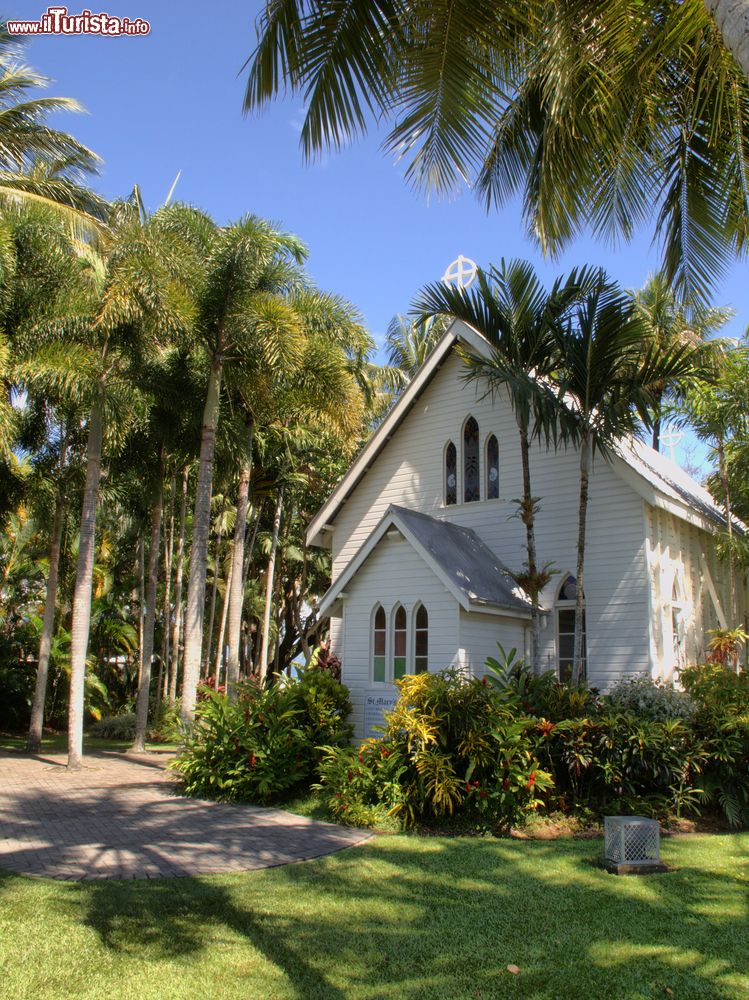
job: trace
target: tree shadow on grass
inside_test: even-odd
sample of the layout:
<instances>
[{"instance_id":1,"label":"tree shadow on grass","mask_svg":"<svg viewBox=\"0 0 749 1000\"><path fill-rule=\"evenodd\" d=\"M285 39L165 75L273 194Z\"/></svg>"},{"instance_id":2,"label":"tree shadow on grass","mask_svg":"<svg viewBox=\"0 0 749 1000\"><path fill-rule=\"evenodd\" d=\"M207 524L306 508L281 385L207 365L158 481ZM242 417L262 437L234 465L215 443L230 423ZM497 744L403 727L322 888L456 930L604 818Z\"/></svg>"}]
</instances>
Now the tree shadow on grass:
<instances>
[{"instance_id":1,"label":"tree shadow on grass","mask_svg":"<svg viewBox=\"0 0 749 1000\"><path fill-rule=\"evenodd\" d=\"M707 870L684 863L677 872L637 880L613 876L590 865L599 843L550 844L381 837L377 842L316 862L230 877L85 885L86 919L108 949L133 954L144 960L200 954L208 961L215 945L229 930L283 972L295 998L365 998L369 1000L414 998L611 997L624 1000L669 996L735 1000L746 995L749 973L746 884L729 870ZM508 963L521 967L517 977L507 972Z\"/></svg>"}]
</instances>

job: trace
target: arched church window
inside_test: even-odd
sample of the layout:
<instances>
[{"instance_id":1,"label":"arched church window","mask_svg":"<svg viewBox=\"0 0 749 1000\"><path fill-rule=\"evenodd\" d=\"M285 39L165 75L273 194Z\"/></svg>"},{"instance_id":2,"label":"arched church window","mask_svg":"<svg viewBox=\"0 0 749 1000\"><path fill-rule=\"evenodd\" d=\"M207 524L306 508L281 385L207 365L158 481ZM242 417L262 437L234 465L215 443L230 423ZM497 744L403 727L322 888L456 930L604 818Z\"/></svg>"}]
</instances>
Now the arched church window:
<instances>
[{"instance_id":1,"label":"arched church window","mask_svg":"<svg viewBox=\"0 0 749 1000\"><path fill-rule=\"evenodd\" d=\"M393 616L393 679L397 680L405 676L407 669L407 617L405 609L402 605L398 605Z\"/></svg>"},{"instance_id":2,"label":"arched church window","mask_svg":"<svg viewBox=\"0 0 749 1000\"><path fill-rule=\"evenodd\" d=\"M381 605L377 605L374 612L372 622L372 682L383 683L386 679L386 639L387 629L385 612Z\"/></svg>"},{"instance_id":3,"label":"arched church window","mask_svg":"<svg viewBox=\"0 0 749 1000\"><path fill-rule=\"evenodd\" d=\"M463 482L464 502L468 503L480 500L480 470L479 447L479 427L474 417L469 417L464 426L463 437L463 465L464 473Z\"/></svg>"},{"instance_id":4,"label":"arched church window","mask_svg":"<svg viewBox=\"0 0 749 1000\"><path fill-rule=\"evenodd\" d=\"M428 671L428 613L426 608L423 604L419 604L414 617L414 674L424 673Z\"/></svg>"},{"instance_id":5,"label":"arched church window","mask_svg":"<svg viewBox=\"0 0 749 1000\"><path fill-rule=\"evenodd\" d=\"M445 450L445 505L452 505L457 503L457 453L456 448L453 442L449 442Z\"/></svg>"},{"instance_id":6,"label":"arched church window","mask_svg":"<svg viewBox=\"0 0 749 1000\"><path fill-rule=\"evenodd\" d=\"M497 438L493 433L488 438L486 445L486 499L497 499L499 496L499 447Z\"/></svg>"}]
</instances>

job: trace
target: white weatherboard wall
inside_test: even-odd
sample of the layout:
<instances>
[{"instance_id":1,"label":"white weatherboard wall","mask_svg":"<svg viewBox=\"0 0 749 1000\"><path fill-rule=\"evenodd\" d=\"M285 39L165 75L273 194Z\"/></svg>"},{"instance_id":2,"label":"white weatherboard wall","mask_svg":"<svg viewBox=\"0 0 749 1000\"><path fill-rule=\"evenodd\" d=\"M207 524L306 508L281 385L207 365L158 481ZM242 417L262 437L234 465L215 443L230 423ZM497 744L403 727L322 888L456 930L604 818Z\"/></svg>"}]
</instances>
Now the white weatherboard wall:
<instances>
[{"instance_id":1,"label":"white weatherboard wall","mask_svg":"<svg viewBox=\"0 0 749 1000\"><path fill-rule=\"evenodd\" d=\"M737 608L735 616L731 609L730 581L727 563L718 559L713 539L703 530L687 523L666 511L646 505L647 547L652 606L651 658L654 665L654 674L668 679L683 663L693 663L703 658L709 629L734 627L744 621L746 610L746 589L741 574L737 572L736 585ZM673 612L674 582L683 622L683 661L679 665L674 649Z\"/></svg>"},{"instance_id":2,"label":"white weatherboard wall","mask_svg":"<svg viewBox=\"0 0 749 1000\"><path fill-rule=\"evenodd\" d=\"M341 644L340 633L332 635L332 646L339 651L343 664L343 681L349 687L354 710L351 720L359 737L364 735L364 701L369 691L396 691L393 684L374 684L371 680L371 628L373 608L380 602L388 615L388 657L390 653L391 617L398 602L405 607L408 618L410 644L413 634L413 610L418 602L425 604L429 617L429 670L435 671L454 664L458 644L458 603L406 540L390 540L386 535L367 559L346 588L343 616L345 635Z\"/></svg>"},{"instance_id":3,"label":"white weatherboard wall","mask_svg":"<svg viewBox=\"0 0 749 1000\"><path fill-rule=\"evenodd\" d=\"M527 634L530 630L530 623L482 613L468 613L460 609L460 649L461 661L472 677L483 677L486 672L485 662L488 657L499 659L498 641L507 655L515 647L518 657L524 657L526 648Z\"/></svg>"},{"instance_id":4,"label":"white weatherboard wall","mask_svg":"<svg viewBox=\"0 0 749 1000\"><path fill-rule=\"evenodd\" d=\"M462 382L462 362L454 352L445 362L334 519L332 537L334 579L341 572L392 503L471 527L511 570L520 569L526 560L524 527L515 514L514 498L522 496L522 478L517 429L509 402L504 395L480 397L483 389ZM643 500L604 460L595 459L589 502L585 581L588 640L588 674L592 683L604 688L627 673L649 669L649 605ZM556 452L535 446L531 468L533 494L542 500L537 523L538 561L552 563L557 574L542 598L549 606L564 575L575 572L578 504L578 454L573 450ZM449 439L460 449L463 424L471 414L479 422L483 476L485 443L490 432L498 436L500 452L500 500L443 506L443 455ZM369 649L359 622L355 631L346 628L345 649L337 648L346 668L353 657L357 664ZM556 658L556 622L552 614L543 633L543 661L552 667ZM419 571L425 579L429 571L425 567ZM390 573L390 582L400 582Z\"/></svg>"}]
</instances>

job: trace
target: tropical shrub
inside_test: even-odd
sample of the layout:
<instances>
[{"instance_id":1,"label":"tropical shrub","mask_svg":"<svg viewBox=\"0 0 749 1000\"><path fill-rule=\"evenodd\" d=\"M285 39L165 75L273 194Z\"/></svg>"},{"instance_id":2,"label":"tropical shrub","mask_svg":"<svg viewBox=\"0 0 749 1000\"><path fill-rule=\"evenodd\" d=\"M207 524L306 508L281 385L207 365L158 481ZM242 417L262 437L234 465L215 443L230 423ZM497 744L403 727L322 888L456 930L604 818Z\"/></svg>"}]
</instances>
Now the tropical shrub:
<instances>
[{"instance_id":1,"label":"tropical shrub","mask_svg":"<svg viewBox=\"0 0 749 1000\"><path fill-rule=\"evenodd\" d=\"M397 682L401 697L387 719L382 738L365 741L358 750L327 748L320 770L322 787L333 815L345 822L371 826L385 815L393 816L406 828L462 812L478 826L496 830L508 829L524 812L537 808L543 802L539 795L551 787L551 777L540 765L536 752L539 736L536 720L518 713L497 689L484 680L468 679L456 670L405 677Z\"/></svg>"},{"instance_id":2,"label":"tropical shrub","mask_svg":"<svg viewBox=\"0 0 749 1000\"><path fill-rule=\"evenodd\" d=\"M699 780L710 750L683 719L656 721L639 717L631 712L603 715L596 718L566 720L558 723L542 722L547 738L541 749L543 762L553 774L559 806L569 810L593 810L599 814L643 812L664 815L697 809Z\"/></svg>"},{"instance_id":3,"label":"tropical shrub","mask_svg":"<svg viewBox=\"0 0 749 1000\"><path fill-rule=\"evenodd\" d=\"M197 704L195 723L185 735L185 745L171 765L181 777L184 791L189 794L229 800L266 802L280 797L312 776L321 755L320 747L347 744L352 733L346 719L351 707L346 689L323 671L305 671L299 680L282 679L265 689L250 683L239 688L237 703L231 703L224 695L206 690L204 699Z\"/></svg>"},{"instance_id":4,"label":"tropical shrub","mask_svg":"<svg viewBox=\"0 0 749 1000\"><path fill-rule=\"evenodd\" d=\"M665 721L671 719L687 719L693 714L695 705L689 695L660 680L654 680L645 674L632 677L622 678L610 689L604 701L615 712L630 712L642 719L653 721Z\"/></svg>"},{"instance_id":5,"label":"tropical shrub","mask_svg":"<svg viewBox=\"0 0 749 1000\"><path fill-rule=\"evenodd\" d=\"M515 647L507 652L498 642L499 658L488 657L486 661L487 680L501 695L507 704L527 713L556 721L564 719L582 717L599 711L602 703L597 691L587 686L584 681L574 684L568 681L561 681L555 671L550 670L536 677L532 670L518 655Z\"/></svg>"},{"instance_id":6,"label":"tropical shrub","mask_svg":"<svg viewBox=\"0 0 749 1000\"><path fill-rule=\"evenodd\" d=\"M720 716L730 714L749 717L749 673L743 672L738 674L718 661L686 667L680 674L680 682L696 704L701 713L716 714Z\"/></svg>"}]
</instances>

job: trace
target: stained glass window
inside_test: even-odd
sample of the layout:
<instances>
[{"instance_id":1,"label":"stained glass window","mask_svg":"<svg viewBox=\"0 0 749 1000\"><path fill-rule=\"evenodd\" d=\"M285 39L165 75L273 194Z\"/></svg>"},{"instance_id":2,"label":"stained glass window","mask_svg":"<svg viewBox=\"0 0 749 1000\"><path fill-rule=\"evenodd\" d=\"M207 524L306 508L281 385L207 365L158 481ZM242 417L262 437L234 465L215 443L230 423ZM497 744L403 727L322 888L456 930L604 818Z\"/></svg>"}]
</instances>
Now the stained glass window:
<instances>
[{"instance_id":1,"label":"stained glass window","mask_svg":"<svg viewBox=\"0 0 749 1000\"><path fill-rule=\"evenodd\" d=\"M386 616L383 608L379 605L375 612L373 620L373 638L372 647L373 651L372 670L372 678L374 682L384 682L386 678Z\"/></svg>"},{"instance_id":2,"label":"stained glass window","mask_svg":"<svg viewBox=\"0 0 749 1000\"><path fill-rule=\"evenodd\" d=\"M395 612L393 620L393 675L394 679L399 679L406 675L407 669L407 618L405 609L399 605Z\"/></svg>"},{"instance_id":3,"label":"stained glass window","mask_svg":"<svg viewBox=\"0 0 749 1000\"><path fill-rule=\"evenodd\" d=\"M446 505L457 504L457 454L455 445L450 441L446 447L445 456L445 501Z\"/></svg>"},{"instance_id":4,"label":"stained glass window","mask_svg":"<svg viewBox=\"0 0 749 1000\"><path fill-rule=\"evenodd\" d=\"M428 671L428 613L424 605L419 605L415 617L414 663L414 673L418 674L423 673Z\"/></svg>"},{"instance_id":5,"label":"stained glass window","mask_svg":"<svg viewBox=\"0 0 749 1000\"><path fill-rule=\"evenodd\" d=\"M479 449L479 429L476 420L471 417L466 422L463 435L464 494L464 503L472 502L480 500L480 472Z\"/></svg>"},{"instance_id":6,"label":"stained glass window","mask_svg":"<svg viewBox=\"0 0 749 1000\"><path fill-rule=\"evenodd\" d=\"M488 437L486 448L486 466L487 470L486 475L487 479L486 486L486 499L497 499L499 496L499 447L497 437L493 434Z\"/></svg>"}]
</instances>

